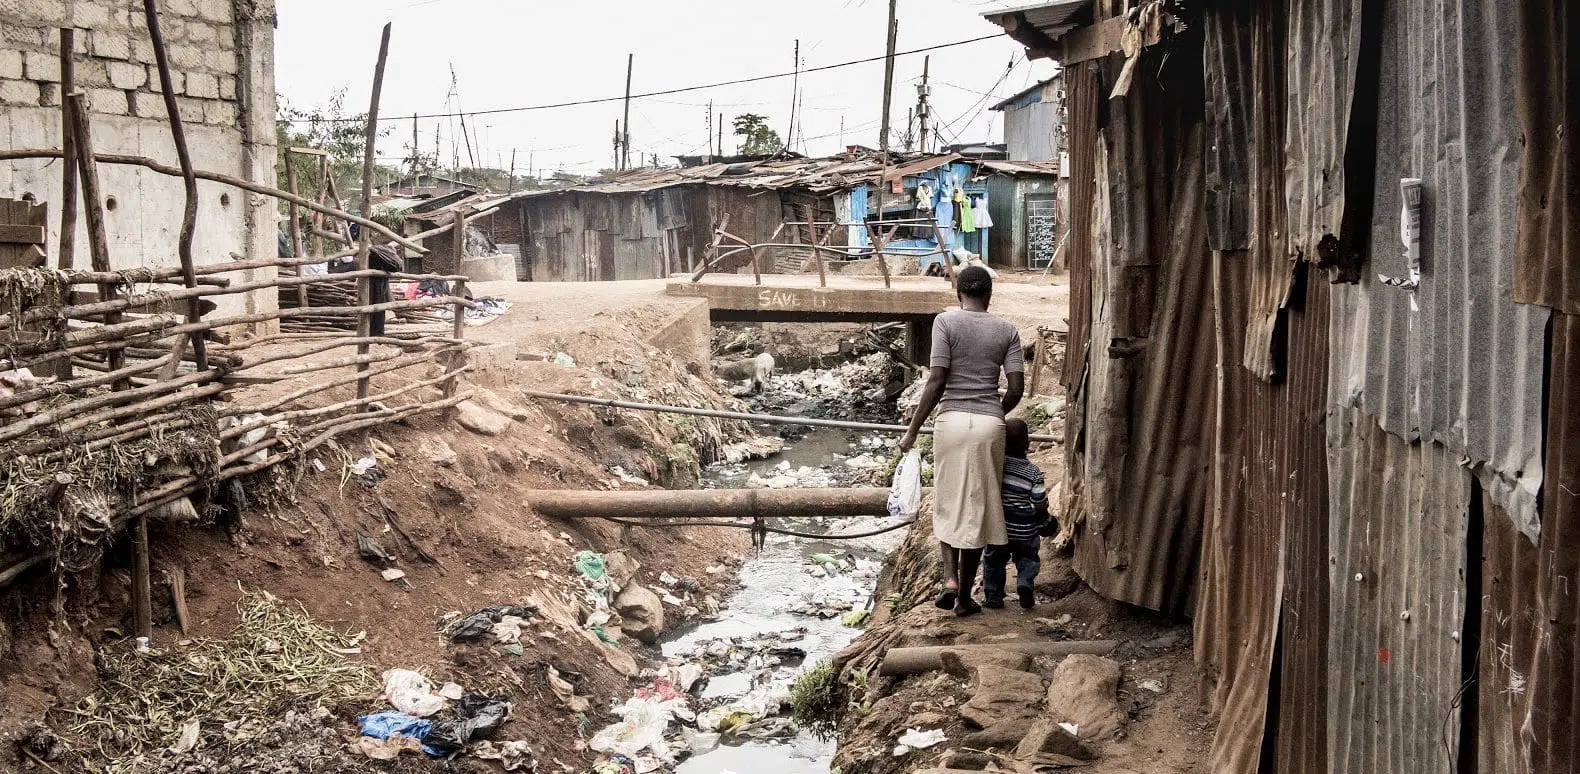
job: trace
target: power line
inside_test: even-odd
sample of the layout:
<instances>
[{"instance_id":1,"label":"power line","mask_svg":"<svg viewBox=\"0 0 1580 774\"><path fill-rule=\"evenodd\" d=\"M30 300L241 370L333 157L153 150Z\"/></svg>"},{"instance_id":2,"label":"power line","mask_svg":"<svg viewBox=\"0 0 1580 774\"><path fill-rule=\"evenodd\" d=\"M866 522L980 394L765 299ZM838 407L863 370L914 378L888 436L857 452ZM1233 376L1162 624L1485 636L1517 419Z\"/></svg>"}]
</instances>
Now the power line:
<instances>
[{"instance_id":1,"label":"power line","mask_svg":"<svg viewBox=\"0 0 1580 774\"><path fill-rule=\"evenodd\" d=\"M535 105L461 112L448 112L417 115L419 119L470 117L496 114L561 108L622 101L626 97L618 96ZM751 83L793 76L793 71L630 95L632 99L660 96ZM899 52L895 56L911 55L994 39L1002 39L1002 35L986 35L980 37ZM886 56L882 55L800 70L802 74L825 71L886 60ZM364 119L352 118L322 119L325 123L364 123ZM397 117L380 117L379 122L409 120L410 116ZM292 123L303 123L308 119L288 119Z\"/></svg>"}]
</instances>

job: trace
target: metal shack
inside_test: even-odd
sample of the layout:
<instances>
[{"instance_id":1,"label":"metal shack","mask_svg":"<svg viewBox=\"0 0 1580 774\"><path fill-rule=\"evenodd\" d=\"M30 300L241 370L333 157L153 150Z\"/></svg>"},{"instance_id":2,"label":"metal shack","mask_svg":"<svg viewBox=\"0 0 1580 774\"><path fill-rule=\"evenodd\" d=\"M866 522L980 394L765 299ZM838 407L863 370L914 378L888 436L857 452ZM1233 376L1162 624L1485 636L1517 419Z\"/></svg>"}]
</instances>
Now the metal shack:
<instances>
[{"instance_id":1,"label":"metal shack","mask_svg":"<svg viewBox=\"0 0 1580 774\"><path fill-rule=\"evenodd\" d=\"M1076 530L1076 571L1104 596L1195 618L1195 653L1219 718L1206 772L1360 774L1580 772L1575 716L1580 704L1580 593L1580 263L1573 250L1580 198L1572 152L1580 14L1564 0L1212 0L1208 2L1060 0L984 14L1036 56L1060 60L1068 94L1071 300L1065 378L1068 404L1065 520Z\"/></svg>"},{"instance_id":2,"label":"metal shack","mask_svg":"<svg viewBox=\"0 0 1580 774\"><path fill-rule=\"evenodd\" d=\"M754 245L790 245L757 251L763 272L800 272L810 251L793 249L796 244L842 247L853 257L872 251L874 234L867 224L878 219L878 186L884 186L884 220L908 219L885 245L885 254L916 257L918 265L936 260L940 233L947 249L963 247L997 261L994 250L1024 253L1023 243L991 241L989 228L932 228L942 192L958 189L967 204L976 196L982 208L991 204L990 181L1006 178L1004 209L993 209L990 217L1019 225L1021 233L1030 233L1023 212L1022 187L1053 174L1047 165L967 160L956 154L895 156L887 175L876 153L859 150L826 158L781 157L723 161L670 169L636 169L584 185L522 192L496 203L492 236L500 245L522 244L517 275L523 281L579 281L649 279L694 269L715 246L719 230ZM717 268L731 270L745 265L751 258L744 251ZM927 208L919 207L918 190L928 194Z\"/></svg>"}]
</instances>

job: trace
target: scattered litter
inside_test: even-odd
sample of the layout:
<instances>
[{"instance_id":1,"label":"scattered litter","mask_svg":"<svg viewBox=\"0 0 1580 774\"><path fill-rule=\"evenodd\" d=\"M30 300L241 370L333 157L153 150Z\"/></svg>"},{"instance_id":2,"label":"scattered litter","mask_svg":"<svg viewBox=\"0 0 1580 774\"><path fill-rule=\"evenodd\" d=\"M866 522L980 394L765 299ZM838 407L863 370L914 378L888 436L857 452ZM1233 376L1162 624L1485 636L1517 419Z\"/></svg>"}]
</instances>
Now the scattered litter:
<instances>
[{"instance_id":1,"label":"scattered litter","mask_svg":"<svg viewBox=\"0 0 1580 774\"><path fill-rule=\"evenodd\" d=\"M621 465L613 465L608 470L617 477L619 481L627 484L646 485L651 484L647 479L639 475L634 474L626 470Z\"/></svg>"},{"instance_id":2,"label":"scattered litter","mask_svg":"<svg viewBox=\"0 0 1580 774\"><path fill-rule=\"evenodd\" d=\"M406 713L395 711L385 711L357 718L361 735L356 744L356 750L367 757L378 760L393 760L405 752L423 752L422 742L433 729L432 722Z\"/></svg>"},{"instance_id":3,"label":"scattered litter","mask_svg":"<svg viewBox=\"0 0 1580 774\"><path fill-rule=\"evenodd\" d=\"M445 754L461 749L474 738L486 738L504 724L509 717L511 704L503 699L476 694L466 694L456 703L452 712L443 717L435 718L432 729L424 739L425 748Z\"/></svg>"},{"instance_id":4,"label":"scattered litter","mask_svg":"<svg viewBox=\"0 0 1580 774\"><path fill-rule=\"evenodd\" d=\"M182 726L177 742L170 747L169 751L176 754L182 754L195 748L199 739L201 724L199 720L193 719Z\"/></svg>"},{"instance_id":5,"label":"scattered litter","mask_svg":"<svg viewBox=\"0 0 1580 774\"><path fill-rule=\"evenodd\" d=\"M438 695L451 701L459 701L462 697L464 693L464 689L458 684L450 682L445 684L438 690Z\"/></svg>"},{"instance_id":6,"label":"scattered litter","mask_svg":"<svg viewBox=\"0 0 1580 774\"><path fill-rule=\"evenodd\" d=\"M397 568L389 568L384 570L380 573L383 580L390 582L400 580L406 577L406 572Z\"/></svg>"},{"instance_id":7,"label":"scattered litter","mask_svg":"<svg viewBox=\"0 0 1580 774\"><path fill-rule=\"evenodd\" d=\"M537 765L531 748L526 741L506 741L497 746L488 740L475 745L468 753L479 759L499 761L505 771L533 771Z\"/></svg>"},{"instance_id":8,"label":"scattered litter","mask_svg":"<svg viewBox=\"0 0 1580 774\"><path fill-rule=\"evenodd\" d=\"M574 567L581 575L591 581L602 581L607 579L607 571L603 555L584 549L576 554L574 560Z\"/></svg>"},{"instance_id":9,"label":"scattered litter","mask_svg":"<svg viewBox=\"0 0 1580 774\"><path fill-rule=\"evenodd\" d=\"M365 560L378 563L391 564L396 560L377 541L372 538L359 534L356 539L357 545L357 550L359 557Z\"/></svg>"},{"instance_id":10,"label":"scattered litter","mask_svg":"<svg viewBox=\"0 0 1580 774\"><path fill-rule=\"evenodd\" d=\"M507 655L520 656L524 655L524 647L518 643L512 643L503 646L500 650Z\"/></svg>"},{"instance_id":11,"label":"scattered litter","mask_svg":"<svg viewBox=\"0 0 1580 774\"><path fill-rule=\"evenodd\" d=\"M388 475L380 466L374 455L370 454L349 466L350 475L356 478L361 485L367 488L374 488Z\"/></svg>"},{"instance_id":12,"label":"scattered litter","mask_svg":"<svg viewBox=\"0 0 1580 774\"><path fill-rule=\"evenodd\" d=\"M446 700L435 692L430 682L418 672L401 669L392 669L383 673L384 687L382 698L401 712L418 717L428 717L438 712L446 706Z\"/></svg>"},{"instance_id":13,"label":"scattered litter","mask_svg":"<svg viewBox=\"0 0 1580 774\"><path fill-rule=\"evenodd\" d=\"M483 608L452 623L446 631L447 637L453 642L471 642L494 636L499 644L519 641L519 627L536 615L537 609L535 605L527 605L500 605ZM500 631L496 628L507 619L512 619L517 633L507 639L498 639ZM503 630L508 634L511 627L507 625Z\"/></svg>"},{"instance_id":14,"label":"scattered litter","mask_svg":"<svg viewBox=\"0 0 1580 774\"><path fill-rule=\"evenodd\" d=\"M552 690L565 706L575 712L582 713L588 711L590 704L589 700L585 697L575 695L575 688L572 683L563 678L559 670L549 665L546 672L546 679Z\"/></svg>"},{"instance_id":15,"label":"scattered litter","mask_svg":"<svg viewBox=\"0 0 1580 774\"><path fill-rule=\"evenodd\" d=\"M667 571L663 571L660 575L658 581L665 586L675 586L680 580Z\"/></svg>"},{"instance_id":16,"label":"scattered litter","mask_svg":"<svg viewBox=\"0 0 1580 774\"><path fill-rule=\"evenodd\" d=\"M1079 735L1079 724L1068 722L1059 722L1057 725L1064 730L1068 732L1071 736L1078 737Z\"/></svg>"},{"instance_id":17,"label":"scattered litter","mask_svg":"<svg viewBox=\"0 0 1580 774\"><path fill-rule=\"evenodd\" d=\"M1157 679L1144 679L1137 682L1138 687L1153 693L1160 694L1167 692L1167 685L1163 680Z\"/></svg>"},{"instance_id":18,"label":"scattered litter","mask_svg":"<svg viewBox=\"0 0 1580 774\"><path fill-rule=\"evenodd\" d=\"M898 744L894 749L893 756L898 757L904 756L914 750L925 749L943 742L947 738L944 732L940 729L925 731L915 728L910 728L897 739Z\"/></svg>"},{"instance_id":19,"label":"scattered litter","mask_svg":"<svg viewBox=\"0 0 1580 774\"><path fill-rule=\"evenodd\" d=\"M705 572L711 575L716 575L727 571L728 568L722 565L712 565L705 568Z\"/></svg>"},{"instance_id":20,"label":"scattered litter","mask_svg":"<svg viewBox=\"0 0 1580 774\"><path fill-rule=\"evenodd\" d=\"M621 755L634 759L649 753L661 764L672 765L676 760L665 737L676 708L684 709L685 698L664 700L656 696L634 696L612 711L622 719L600 731L589 741L589 747L596 752Z\"/></svg>"},{"instance_id":21,"label":"scattered litter","mask_svg":"<svg viewBox=\"0 0 1580 774\"><path fill-rule=\"evenodd\" d=\"M564 352L556 352L553 356L552 361L554 364L565 367L575 367L576 364L573 358Z\"/></svg>"},{"instance_id":22,"label":"scattered litter","mask_svg":"<svg viewBox=\"0 0 1580 774\"><path fill-rule=\"evenodd\" d=\"M841 615L841 624L848 627L858 628L864 626L870 616L870 611L864 610L852 610Z\"/></svg>"}]
</instances>

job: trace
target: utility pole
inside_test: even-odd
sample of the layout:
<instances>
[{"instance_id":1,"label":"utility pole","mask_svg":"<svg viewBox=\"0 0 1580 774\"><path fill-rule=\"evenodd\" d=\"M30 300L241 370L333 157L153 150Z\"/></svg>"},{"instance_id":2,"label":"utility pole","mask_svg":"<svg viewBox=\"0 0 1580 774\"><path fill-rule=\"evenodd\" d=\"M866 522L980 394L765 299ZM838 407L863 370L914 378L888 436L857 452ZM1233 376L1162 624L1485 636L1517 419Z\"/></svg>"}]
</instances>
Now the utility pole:
<instances>
[{"instance_id":1,"label":"utility pole","mask_svg":"<svg viewBox=\"0 0 1580 774\"><path fill-rule=\"evenodd\" d=\"M622 157L622 134L620 121L616 121L614 126L613 145L613 167L617 171L622 169L621 163Z\"/></svg>"},{"instance_id":2,"label":"utility pole","mask_svg":"<svg viewBox=\"0 0 1580 774\"><path fill-rule=\"evenodd\" d=\"M412 118L413 124L413 137L411 155L411 173L414 178L417 177L420 152L417 115L414 111Z\"/></svg>"},{"instance_id":3,"label":"utility pole","mask_svg":"<svg viewBox=\"0 0 1580 774\"><path fill-rule=\"evenodd\" d=\"M914 150L915 132L915 114L914 109L908 108L906 130L903 139L903 144L907 152Z\"/></svg>"},{"instance_id":4,"label":"utility pole","mask_svg":"<svg viewBox=\"0 0 1580 774\"><path fill-rule=\"evenodd\" d=\"M629 121L632 77L634 66L634 52L628 54L628 63L623 116L621 124L623 134L620 148L621 153L619 169L626 169L629 165L629 148L630 144L629 127Z\"/></svg>"},{"instance_id":5,"label":"utility pole","mask_svg":"<svg viewBox=\"0 0 1580 774\"><path fill-rule=\"evenodd\" d=\"M916 114L919 124L919 135L920 139L919 150L924 153L929 152L928 135L930 112L930 93L929 76L930 54L924 58L924 68L921 83L918 87L918 104L916 110Z\"/></svg>"},{"instance_id":6,"label":"utility pole","mask_svg":"<svg viewBox=\"0 0 1580 774\"><path fill-rule=\"evenodd\" d=\"M710 164L715 154L714 145L714 122L713 103L711 99L708 104L707 117L707 139L708 149L707 159Z\"/></svg>"},{"instance_id":7,"label":"utility pole","mask_svg":"<svg viewBox=\"0 0 1580 774\"><path fill-rule=\"evenodd\" d=\"M719 118L717 128L717 133L718 155L723 156L722 136L724 125L722 115Z\"/></svg>"},{"instance_id":8,"label":"utility pole","mask_svg":"<svg viewBox=\"0 0 1580 774\"><path fill-rule=\"evenodd\" d=\"M507 184L507 194L513 193L514 189L516 164L516 150L514 147L512 150L509 173Z\"/></svg>"},{"instance_id":9,"label":"utility pole","mask_svg":"<svg viewBox=\"0 0 1580 774\"><path fill-rule=\"evenodd\" d=\"M794 71L790 112L790 117L784 141L784 149L789 151L795 129L797 95L799 91L799 69L800 65L799 46L799 39L795 39L793 61Z\"/></svg>"},{"instance_id":10,"label":"utility pole","mask_svg":"<svg viewBox=\"0 0 1580 774\"><path fill-rule=\"evenodd\" d=\"M887 187L887 177L889 162L889 141L891 110L891 103L897 34L897 0L889 0L885 73L883 87L883 102L881 112L881 124L879 141L883 172L880 178L876 194L876 203L879 223L884 220L884 194Z\"/></svg>"}]
</instances>

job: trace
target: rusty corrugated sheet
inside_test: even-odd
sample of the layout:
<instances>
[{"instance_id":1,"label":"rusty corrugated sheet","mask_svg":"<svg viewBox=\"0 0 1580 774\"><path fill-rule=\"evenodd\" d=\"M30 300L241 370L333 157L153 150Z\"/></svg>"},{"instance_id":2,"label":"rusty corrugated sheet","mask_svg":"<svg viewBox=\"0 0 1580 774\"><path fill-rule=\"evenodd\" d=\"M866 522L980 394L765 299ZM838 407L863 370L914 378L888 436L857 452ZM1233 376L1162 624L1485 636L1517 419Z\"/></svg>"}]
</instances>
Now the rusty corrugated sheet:
<instances>
[{"instance_id":1,"label":"rusty corrugated sheet","mask_svg":"<svg viewBox=\"0 0 1580 774\"><path fill-rule=\"evenodd\" d=\"M1580 404L1580 315L1554 314L1550 334L1546 443L1546 477L1542 499L1542 531L1535 547L1490 508L1486 526L1483 609L1478 667L1479 691L1480 771L1489 774L1536 772L1562 774L1580 772L1580 748L1574 727L1580 714L1580 600Z\"/></svg>"},{"instance_id":2,"label":"rusty corrugated sheet","mask_svg":"<svg viewBox=\"0 0 1580 774\"><path fill-rule=\"evenodd\" d=\"M1093 166L1097 144L1100 62L1089 62L1073 66L1065 71L1069 109L1068 128L1071 147L1069 157L1070 162L1068 216L1070 220L1067 250L1070 288L1069 324L1063 382L1069 392L1067 405L1074 407L1078 404L1075 393L1084 379L1087 366L1087 349L1090 337L1092 258L1092 212L1094 201L1095 172Z\"/></svg>"},{"instance_id":3,"label":"rusty corrugated sheet","mask_svg":"<svg viewBox=\"0 0 1580 774\"><path fill-rule=\"evenodd\" d=\"M1211 276L1202 183L1202 82L1200 68L1164 66L1170 56L1193 62L1200 54L1200 34L1175 39L1173 51L1143 51L1129 96L1106 102L1108 119L1097 145L1092 321L1084 397L1084 427L1072 470L1079 471L1084 520L1076 524L1075 568L1086 582L1104 596L1154 609L1181 612L1191 609L1206 496L1214 386L1215 347L1212 339ZM1119 58L1111 56L1104 66L1117 72Z\"/></svg>"},{"instance_id":4,"label":"rusty corrugated sheet","mask_svg":"<svg viewBox=\"0 0 1580 774\"><path fill-rule=\"evenodd\" d=\"M1336 240L1342 230L1345 198L1345 159L1360 42L1363 0L1289 0L1288 15L1288 102L1290 106L1285 153L1287 159L1286 196L1291 247L1302 260L1318 261L1318 247L1327 236Z\"/></svg>"},{"instance_id":5,"label":"rusty corrugated sheet","mask_svg":"<svg viewBox=\"0 0 1580 774\"><path fill-rule=\"evenodd\" d=\"M1521 302L1539 304L1573 315L1580 314L1580 242L1575 231L1580 228L1580 185L1571 151L1580 111L1575 90L1580 88L1580 73L1575 62L1580 61L1580 14L1563 0L1519 0L1517 105L1524 134L1524 172L1519 188L1518 257L1515 264L1514 297Z\"/></svg>"},{"instance_id":6,"label":"rusty corrugated sheet","mask_svg":"<svg viewBox=\"0 0 1580 774\"><path fill-rule=\"evenodd\" d=\"M1517 32L1513 11L1499 0L1412 0L1389 3L1381 27L1380 89L1394 98L1383 103L1377 120L1375 184L1370 255L1360 285L1341 289L1334 333L1333 398L1336 405L1358 407L1375 417L1385 430L1406 439L1426 438L1470 459L1492 497L1530 538L1537 534L1536 497L1542 481L1541 438L1542 345L1547 310L1513 302L1514 227L1520 137L1506 44ZM1398 278L1409 275L1400 240L1400 178L1421 177L1426 195L1422 223L1423 279L1415 293L1379 283L1378 273Z\"/></svg>"},{"instance_id":7,"label":"rusty corrugated sheet","mask_svg":"<svg viewBox=\"0 0 1580 774\"><path fill-rule=\"evenodd\" d=\"M1407 774L1456 770L1462 672L1460 642L1465 604L1466 536L1471 483L1456 454L1440 444L1405 440L1380 428L1369 415L1340 407L1329 418L1330 550L1333 556L1330 579L1328 731L1332 774Z\"/></svg>"}]
</instances>

